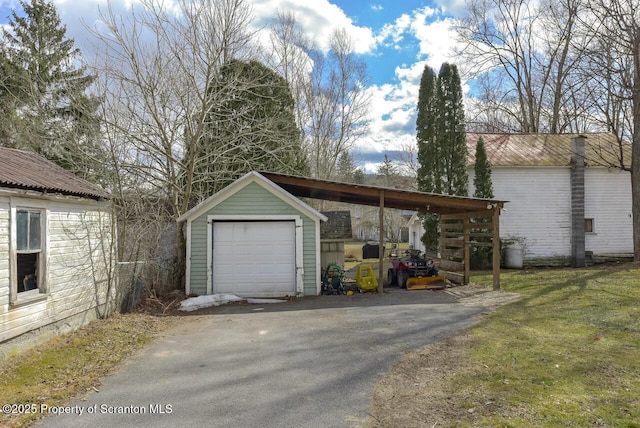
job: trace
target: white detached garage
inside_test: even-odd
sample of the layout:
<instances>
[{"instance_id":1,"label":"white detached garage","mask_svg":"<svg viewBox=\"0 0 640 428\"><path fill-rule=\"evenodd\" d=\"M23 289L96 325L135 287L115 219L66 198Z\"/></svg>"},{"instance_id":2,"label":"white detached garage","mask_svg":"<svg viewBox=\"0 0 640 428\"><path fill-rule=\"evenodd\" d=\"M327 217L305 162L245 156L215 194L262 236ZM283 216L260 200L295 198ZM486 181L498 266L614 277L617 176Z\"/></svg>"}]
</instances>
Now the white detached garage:
<instances>
[{"instance_id":1,"label":"white detached garage","mask_svg":"<svg viewBox=\"0 0 640 428\"><path fill-rule=\"evenodd\" d=\"M326 217L257 172L250 172L179 217L178 222L186 221L186 293L199 295L229 293L244 297L271 297L320 294L320 221L326 221Z\"/></svg>"}]
</instances>

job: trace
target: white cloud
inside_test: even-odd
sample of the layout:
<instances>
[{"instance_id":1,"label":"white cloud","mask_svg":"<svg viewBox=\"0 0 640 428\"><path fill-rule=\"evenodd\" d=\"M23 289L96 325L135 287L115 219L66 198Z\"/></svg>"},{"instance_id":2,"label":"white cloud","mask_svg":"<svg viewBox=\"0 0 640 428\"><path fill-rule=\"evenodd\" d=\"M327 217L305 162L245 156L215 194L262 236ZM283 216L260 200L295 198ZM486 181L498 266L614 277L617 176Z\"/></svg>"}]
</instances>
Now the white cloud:
<instances>
[{"instance_id":1,"label":"white cloud","mask_svg":"<svg viewBox=\"0 0 640 428\"><path fill-rule=\"evenodd\" d=\"M411 29L414 35L419 41L420 50L419 52L420 58L426 58L429 65L438 71L442 62L450 62L455 63L455 48L457 44L457 37L454 29L455 21L450 18L428 22L427 19L428 16L420 13L416 15L416 19L412 23Z\"/></svg>"},{"instance_id":2,"label":"white cloud","mask_svg":"<svg viewBox=\"0 0 640 428\"><path fill-rule=\"evenodd\" d=\"M384 9L382 5L377 5L375 4L370 6L373 11L382 11Z\"/></svg>"},{"instance_id":3,"label":"white cloud","mask_svg":"<svg viewBox=\"0 0 640 428\"><path fill-rule=\"evenodd\" d=\"M362 54L372 52L376 46L376 39L371 28L356 25L352 19L346 15L342 9L326 0L315 0L311 2L301 2L297 0L249 0L255 19L256 26L263 27L281 10L293 12L304 30L307 36L318 44L319 48L326 51L329 46L329 40L333 31L344 28L352 39L356 53ZM63 22L67 27L67 35L75 40L77 45L84 51L88 50L89 42L86 27L94 28L99 21L99 8L106 9L108 4L116 15L126 16L130 11L132 5L140 2L137 0L52 0ZM0 6L6 9L19 8L19 2L15 0L0 0ZM175 0L165 1L163 7L178 11ZM5 22L6 17L1 17L0 22Z\"/></svg>"},{"instance_id":4,"label":"white cloud","mask_svg":"<svg viewBox=\"0 0 640 428\"><path fill-rule=\"evenodd\" d=\"M415 112L417 101L417 91L414 91L414 85L406 80L395 85L387 84L379 86L373 86L368 89L370 100L370 107L369 116L371 121L368 135L362 138L357 144L357 149L363 152L380 152L401 150L403 146L414 143L415 123Z\"/></svg>"},{"instance_id":5,"label":"white cloud","mask_svg":"<svg viewBox=\"0 0 640 428\"><path fill-rule=\"evenodd\" d=\"M369 134L358 143L358 149L368 152L375 151L401 150L403 146L415 144L415 123L419 86L425 64L431 66L437 73L443 62L455 63L454 49L456 44L456 36L453 26L456 20L442 17L440 10L425 7L399 17L394 23L385 25L378 36L379 41L383 43L390 40L396 49L402 49L409 44L409 39L417 40L417 51L414 56L415 62L398 65L395 70L396 83L369 87L371 102L370 117L371 121Z\"/></svg>"},{"instance_id":6,"label":"white cloud","mask_svg":"<svg viewBox=\"0 0 640 428\"><path fill-rule=\"evenodd\" d=\"M411 25L411 16L407 14L403 14L392 24L385 24L381 30L377 38L379 43L385 43L386 40L390 39L396 49L401 49L400 43L404 40L404 34Z\"/></svg>"},{"instance_id":7,"label":"white cloud","mask_svg":"<svg viewBox=\"0 0 640 428\"><path fill-rule=\"evenodd\" d=\"M253 10L258 24L266 24L280 11L294 12L296 18L309 38L315 41L322 50L328 50L330 37L333 31L344 28L352 39L356 53L362 54L371 52L375 48L376 40L371 29L355 25L352 19L346 15L342 9L326 0L315 0L311 2L302 2L295 0L253 0Z\"/></svg>"},{"instance_id":8,"label":"white cloud","mask_svg":"<svg viewBox=\"0 0 640 428\"><path fill-rule=\"evenodd\" d=\"M457 17L462 16L465 12L467 8L466 0L433 0L445 13L453 15Z\"/></svg>"}]
</instances>

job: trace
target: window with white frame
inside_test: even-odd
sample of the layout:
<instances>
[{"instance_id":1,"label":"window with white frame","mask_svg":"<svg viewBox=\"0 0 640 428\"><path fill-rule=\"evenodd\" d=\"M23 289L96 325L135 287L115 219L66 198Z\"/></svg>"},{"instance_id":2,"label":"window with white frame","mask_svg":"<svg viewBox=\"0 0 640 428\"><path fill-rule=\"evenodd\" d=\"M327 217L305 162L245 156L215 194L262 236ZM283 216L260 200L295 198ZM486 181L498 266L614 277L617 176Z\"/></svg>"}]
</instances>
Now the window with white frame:
<instances>
[{"instance_id":1,"label":"window with white frame","mask_svg":"<svg viewBox=\"0 0 640 428\"><path fill-rule=\"evenodd\" d=\"M42 210L36 209L17 208L15 212L15 264L14 268L16 273L14 277L15 279L13 296L17 298L20 294L34 290L39 290L39 292L45 292L41 273L44 265L44 215Z\"/></svg>"}]
</instances>

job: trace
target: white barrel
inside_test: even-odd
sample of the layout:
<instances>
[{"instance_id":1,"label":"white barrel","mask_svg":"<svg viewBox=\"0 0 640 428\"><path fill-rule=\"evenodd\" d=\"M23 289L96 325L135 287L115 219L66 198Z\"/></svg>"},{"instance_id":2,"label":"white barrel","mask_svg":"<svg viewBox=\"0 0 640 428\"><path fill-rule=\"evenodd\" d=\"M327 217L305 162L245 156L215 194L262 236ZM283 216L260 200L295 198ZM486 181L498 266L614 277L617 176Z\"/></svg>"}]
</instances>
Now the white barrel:
<instances>
[{"instance_id":1,"label":"white barrel","mask_svg":"<svg viewBox=\"0 0 640 428\"><path fill-rule=\"evenodd\" d=\"M505 257L504 264L505 268L517 269L521 269L523 266L523 246L516 244L512 244L505 248Z\"/></svg>"}]
</instances>

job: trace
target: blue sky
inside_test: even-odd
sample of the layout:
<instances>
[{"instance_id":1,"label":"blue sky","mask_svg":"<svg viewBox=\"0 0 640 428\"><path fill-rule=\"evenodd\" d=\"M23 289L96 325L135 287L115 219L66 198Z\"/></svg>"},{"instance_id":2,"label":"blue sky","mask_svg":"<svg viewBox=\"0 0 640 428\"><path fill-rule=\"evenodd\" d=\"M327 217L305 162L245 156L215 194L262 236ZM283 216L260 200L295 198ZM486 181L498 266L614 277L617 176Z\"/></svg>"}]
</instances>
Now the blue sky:
<instances>
[{"instance_id":1,"label":"blue sky","mask_svg":"<svg viewBox=\"0 0 640 428\"><path fill-rule=\"evenodd\" d=\"M334 29L344 28L354 41L356 52L367 62L370 83L367 89L371 98L370 109L370 132L355 145L356 160L369 170L375 169L375 164L381 160L385 152L391 154L400 150L406 145L415 143L415 111L419 82L425 63L438 70L442 62L456 62L453 53L455 38L452 26L464 7L464 0L375 0L371 1L347 0L248 0L252 5L256 22L267 22L279 9L293 11L304 30L320 47L327 45L329 36ZM105 7L108 0L53 0L64 23L67 27L67 35L75 40L78 47L84 52L89 51L89 37L84 25L93 25L98 19L98 7ZM12 8L20 6L18 0L0 0L0 23L5 24ZM130 4L137 0L110 0L111 6L117 13L128 14Z\"/></svg>"}]
</instances>

